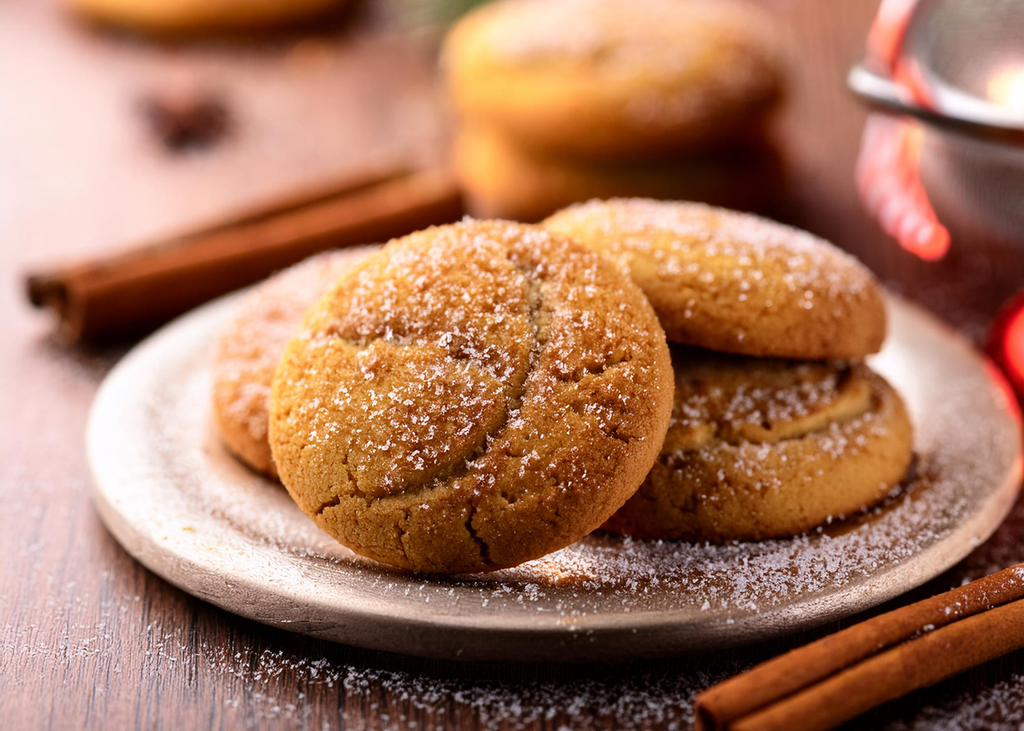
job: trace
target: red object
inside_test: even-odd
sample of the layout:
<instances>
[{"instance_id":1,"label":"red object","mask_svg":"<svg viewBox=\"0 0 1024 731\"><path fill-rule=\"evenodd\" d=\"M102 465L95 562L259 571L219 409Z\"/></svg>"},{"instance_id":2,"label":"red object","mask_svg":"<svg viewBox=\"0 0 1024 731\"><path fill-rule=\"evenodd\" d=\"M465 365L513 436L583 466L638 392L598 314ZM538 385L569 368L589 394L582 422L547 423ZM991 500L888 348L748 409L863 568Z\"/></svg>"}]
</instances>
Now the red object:
<instances>
[{"instance_id":1,"label":"red object","mask_svg":"<svg viewBox=\"0 0 1024 731\"><path fill-rule=\"evenodd\" d=\"M1020 399L1024 402L1024 289L1004 306L997 316L990 333L987 349L990 356L1000 365Z\"/></svg>"},{"instance_id":2,"label":"red object","mask_svg":"<svg viewBox=\"0 0 1024 731\"><path fill-rule=\"evenodd\" d=\"M886 233L898 241L902 247L925 261L939 260L949 251L950 233L939 221L919 176L922 130L918 125L877 116L868 119L857 169L857 186L864 205ZM883 0L868 36L867 49L870 63L893 79L909 102L933 109L933 99L917 61L903 57L902 47L905 31L918 0Z\"/></svg>"},{"instance_id":3,"label":"red object","mask_svg":"<svg viewBox=\"0 0 1024 731\"><path fill-rule=\"evenodd\" d=\"M922 130L919 126L875 114L867 122L856 172L856 182L863 205L887 234L897 240L902 247L925 261L939 260L948 252L950 244L950 232L940 223L919 176Z\"/></svg>"},{"instance_id":4,"label":"red object","mask_svg":"<svg viewBox=\"0 0 1024 731\"><path fill-rule=\"evenodd\" d=\"M883 0L868 35L867 48L870 57L876 61L882 63L887 72L892 73L899 59L904 32L918 0Z\"/></svg>"}]
</instances>

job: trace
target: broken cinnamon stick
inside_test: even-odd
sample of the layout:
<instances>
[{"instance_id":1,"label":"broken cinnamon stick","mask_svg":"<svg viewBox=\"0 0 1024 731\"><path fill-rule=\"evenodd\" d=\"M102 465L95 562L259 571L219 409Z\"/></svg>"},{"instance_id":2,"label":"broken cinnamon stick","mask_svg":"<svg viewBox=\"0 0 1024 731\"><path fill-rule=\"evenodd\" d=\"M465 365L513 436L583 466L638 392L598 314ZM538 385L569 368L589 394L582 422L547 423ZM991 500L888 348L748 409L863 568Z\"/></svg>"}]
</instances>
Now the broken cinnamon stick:
<instances>
[{"instance_id":1,"label":"broken cinnamon stick","mask_svg":"<svg viewBox=\"0 0 1024 731\"><path fill-rule=\"evenodd\" d=\"M1001 655L1024 647L1024 563L920 602L880 615L762 664L703 692L696 700L696 731L814 731L831 729L883 703L935 683Z\"/></svg>"},{"instance_id":2,"label":"broken cinnamon stick","mask_svg":"<svg viewBox=\"0 0 1024 731\"><path fill-rule=\"evenodd\" d=\"M399 168L383 168L328 185L295 193L235 214L210 226L121 252L26 276L26 290L30 303L56 311L62 332L73 341L109 341L139 335L204 302L251 283L322 250L383 241L432 225L457 220L462 214L461 194L449 172L440 170L412 172Z\"/></svg>"}]
</instances>

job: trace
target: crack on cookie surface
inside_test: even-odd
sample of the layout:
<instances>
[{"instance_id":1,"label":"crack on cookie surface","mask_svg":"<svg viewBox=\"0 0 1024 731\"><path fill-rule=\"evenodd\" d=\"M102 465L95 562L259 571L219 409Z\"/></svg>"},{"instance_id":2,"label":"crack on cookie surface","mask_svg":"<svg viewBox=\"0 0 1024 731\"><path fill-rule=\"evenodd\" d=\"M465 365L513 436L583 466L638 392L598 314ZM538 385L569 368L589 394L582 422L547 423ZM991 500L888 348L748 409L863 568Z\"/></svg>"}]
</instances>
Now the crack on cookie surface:
<instances>
[{"instance_id":1,"label":"crack on cookie surface","mask_svg":"<svg viewBox=\"0 0 1024 731\"><path fill-rule=\"evenodd\" d=\"M544 310L543 284L535 281L530 273L509 260L517 270L527 291L527 316L532 334L528 363L521 378L506 390L504 416L480 437L479 444L461 459L429 480L418 484L408 481L395 487L393 493L376 498L384 501L417 498L436 489L446 486L470 472L472 464L489 450L492 441L506 429L509 423L519 412L527 386L534 373L539 356L547 344L547 331L542 314ZM476 363L470 355L457 354L450 358ZM407 344L382 341L390 347L416 347ZM471 500L470 507L475 511L476 507ZM347 467L347 452L343 455ZM349 472L355 486L355 477Z\"/></svg>"},{"instance_id":2,"label":"crack on cookie surface","mask_svg":"<svg viewBox=\"0 0 1024 731\"><path fill-rule=\"evenodd\" d=\"M337 507L341 502L344 496L339 494L320 504L314 511L315 515L320 516L329 508Z\"/></svg>"},{"instance_id":3,"label":"crack on cookie surface","mask_svg":"<svg viewBox=\"0 0 1024 731\"><path fill-rule=\"evenodd\" d=\"M487 542L472 525L473 520L477 513L477 508L470 502L470 507L465 524L466 529L473 541L478 545L481 559L485 564L491 563L490 548Z\"/></svg>"}]
</instances>

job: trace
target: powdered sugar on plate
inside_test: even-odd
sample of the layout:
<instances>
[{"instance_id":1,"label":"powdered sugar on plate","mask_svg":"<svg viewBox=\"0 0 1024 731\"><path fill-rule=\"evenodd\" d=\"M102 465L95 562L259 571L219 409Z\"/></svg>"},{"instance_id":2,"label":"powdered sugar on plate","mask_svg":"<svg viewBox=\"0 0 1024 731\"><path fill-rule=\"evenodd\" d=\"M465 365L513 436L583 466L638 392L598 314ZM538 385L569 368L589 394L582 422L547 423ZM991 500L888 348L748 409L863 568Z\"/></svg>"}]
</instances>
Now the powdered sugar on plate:
<instances>
[{"instance_id":1,"label":"powdered sugar on plate","mask_svg":"<svg viewBox=\"0 0 1024 731\"><path fill-rule=\"evenodd\" d=\"M482 576L430 577L398 573L357 557L320 532L293 504L282 488L247 471L223 450L211 428L208 415L210 343L230 310L230 303L214 303L157 335L124 360L101 391L90 427L90 457L97 478L96 495L100 515L129 551L160 574L198 596L240 614L294 630L372 648L465 659L576 659L668 654L730 646L806 628L874 605L929 579L960 560L992 533L1010 509L1019 483L1020 431L1006 399L980 360L965 344L918 310L893 301L889 344L871 364L903 394L916 424L917 470L900 492L878 509L794 539L717 546L631 540L596 534L568 548L516 568Z\"/></svg>"}]
</instances>

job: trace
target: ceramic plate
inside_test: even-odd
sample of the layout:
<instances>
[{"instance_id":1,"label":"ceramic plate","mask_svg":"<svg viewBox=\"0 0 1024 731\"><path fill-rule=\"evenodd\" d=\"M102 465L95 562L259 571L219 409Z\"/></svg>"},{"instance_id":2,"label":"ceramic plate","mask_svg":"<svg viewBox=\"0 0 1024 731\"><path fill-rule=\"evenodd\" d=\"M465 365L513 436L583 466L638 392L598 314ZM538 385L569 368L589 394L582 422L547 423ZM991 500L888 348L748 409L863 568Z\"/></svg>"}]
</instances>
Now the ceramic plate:
<instances>
[{"instance_id":1,"label":"ceramic plate","mask_svg":"<svg viewBox=\"0 0 1024 731\"><path fill-rule=\"evenodd\" d=\"M167 326L134 349L107 377L92 408L87 437L97 511L116 539L145 566L187 592L236 614L305 634L369 648L433 657L473 660L542 661L657 656L724 648L793 632L863 610L917 586L957 563L996 529L1014 502L1021 476L1021 423L1003 382L964 340L921 310L899 300L890 299L890 338L872 364L904 395L916 425L916 468L901 493L878 510L793 539L719 546L637 541L597 534L547 557L489 575L434 578L401 573L355 556L317 529L278 485L247 470L220 446L210 419L211 358L217 336L232 313L233 297L209 304Z\"/></svg>"}]
</instances>

